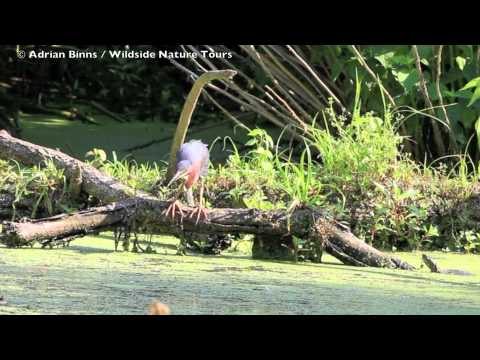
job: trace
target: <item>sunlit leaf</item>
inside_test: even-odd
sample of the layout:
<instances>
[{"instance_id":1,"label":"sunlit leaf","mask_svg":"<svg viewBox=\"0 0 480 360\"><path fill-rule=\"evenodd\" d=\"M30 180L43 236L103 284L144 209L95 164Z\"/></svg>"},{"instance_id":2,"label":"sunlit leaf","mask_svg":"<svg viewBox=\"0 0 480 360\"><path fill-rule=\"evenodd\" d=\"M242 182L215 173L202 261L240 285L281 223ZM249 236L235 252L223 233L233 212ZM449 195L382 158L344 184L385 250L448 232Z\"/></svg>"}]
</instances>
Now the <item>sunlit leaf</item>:
<instances>
[{"instance_id":1,"label":"sunlit leaf","mask_svg":"<svg viewBox=\"0 0 480 360\"><path fill-rule=\"evenodd\" d=\"M402 86L404 89L406 93L410 93L413 88L415 88L416 85L419 80L418 72L414 69L409 70L405 69L404 70L394 71L392 71L392 73L397 80Z\"/></svg>"},{"instance_id":2,"label":"sunlit leaf","mask_svg":"<svg viewBox=\"0 0 480 360\"><path fill-rule=\"evenodd\" d=\"M430 65L429 61L425 58L422 58L420 62L425 65L427 66L431 66Z\"/></svg>"},{"instance_id":3,"label":"sunlit leaf","mask_svg":"<svg viewBox=\"0 0 480 360\"><path fill-rule=\"evenodd\" d=\"M477 137L477 143L480 150L480 118L479 116L475 124L475 129Z\"/></svg>"},{"instance_id":4,"label":"sunlit leaf","mask_svg":"<svg viewBox=\"0 0 480 360\"><path fill-rule=\"evenodd\" d=\"M262 130L260 129L255 129L251 131L250 131L248 135L251 136L258 136L262 134Z\"/></svg>"},{"instance_id":5,"label":"sunlit leaf","mask_svg":"<svg viewBox=\"0 0 480 360\"><path fill-rule=\"evenodd\" d=\"M395 55L396 54L392 51L385 53L374 57L381 63L384 68L390 68L391 66L391 60Z\"/></svg>"},{"instance_id":6,"label":"sunlit leaf","mask_svg":"<svg viewBox=\"0 0 480 360\"><path fill-rule=\"evenodd\" d=\"M466 62L466 59L464 57L458 56L457 56L455 60L456 60L457 66L461 69L459 70L463 70L465 66Z\"/></svg>"},{"instance_id":7,"label":"sunlit leaf","mask_svg":"<svg viewBox=\"0 0 480 360\"><path fill-rule=\"evenodd\" d=\"M471 98L467 107L469 107L475 103L480 97L480 84L479 84L473 94Z\"/></svg>"},{"instance_id":8,"label":"sunlit leaf","mask_svg":"<svg viewBox=\"0 0 480 360\"><path fill-rule=\"evenodd\" d=\"M465 90L471 88L480 86L480 77L478 77L471 80L462 88L459 90Z\"/></svg>"}]
</instances>

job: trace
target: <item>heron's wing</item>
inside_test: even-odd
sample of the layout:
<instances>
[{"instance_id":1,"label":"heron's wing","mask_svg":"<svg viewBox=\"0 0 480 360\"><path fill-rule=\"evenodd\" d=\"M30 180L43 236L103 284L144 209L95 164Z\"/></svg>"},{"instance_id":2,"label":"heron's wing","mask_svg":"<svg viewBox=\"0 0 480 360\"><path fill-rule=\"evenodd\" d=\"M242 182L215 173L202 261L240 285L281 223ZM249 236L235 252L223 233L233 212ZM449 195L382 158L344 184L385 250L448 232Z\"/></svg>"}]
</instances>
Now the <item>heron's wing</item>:
<instances>
[{"instance_id":1,"label":"heron's wing","mask_svg":"<svg viewBox=\"0 0 480 360\"><path fill-rule=\"evenodd\" d=\"M200 176L206 176L208 172L209 162L209 153L207 145L202 142L198 140L192 140L184 144L183 144L177 153L177 163L183 160L187 160L193 163L197 161L201 162Z\"/></svg>"},{"instance_id":2,"label":"heron's wing","mask_svg":"<svg viewBox=\"0 0 480 360\"><path fill-rule=\"evenodd\" d=\"M192 154L192 158L196 161L200 160L201 163L200 174L201 177L207 176L208 172L209 162L209 151L207 145L199 140L192 140L184 145L188 146Z\"/></svg>"},{"instance_id":3,"label":"heron's wing","mask_svg":"<svg viewBox=\"0 0 480 360\"><path fill-rule=\"evenodd\" d=\"M184 145L186 145L187 144L183 144L177 152L176 161L177 163L184 160L191 160L190 158L190 154L189 147Z\"/></svg>"}]
</instances>

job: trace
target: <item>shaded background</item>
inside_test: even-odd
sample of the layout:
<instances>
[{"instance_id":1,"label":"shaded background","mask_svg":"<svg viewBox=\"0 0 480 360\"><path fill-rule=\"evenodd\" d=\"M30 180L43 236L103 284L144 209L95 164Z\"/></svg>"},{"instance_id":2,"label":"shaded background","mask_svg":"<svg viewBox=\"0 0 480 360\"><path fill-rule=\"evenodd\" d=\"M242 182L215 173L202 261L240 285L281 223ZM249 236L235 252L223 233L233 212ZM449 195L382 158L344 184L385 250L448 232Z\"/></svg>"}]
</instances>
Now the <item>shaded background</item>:
<instances>
[{"instance_id":1,"label":"shaded background","mask_svg":"<svg viewBox=\"0 0 480 360\"><path fill-rule=\"evenodd\" d=\"M33 142L54 147L80 158L92 147L104 148L109 155L114 149L120 157L129 156L139 161L165 160L170 144L170 140L186 96L196 76L207 70L233 68L239 72L232 87L218 82L209 86L200 100L192 121L189 137L200 138L209 143L218 137L232 136L241 149L247 132L241 125L265 128L274 135L287 128L285 141L301 141L308 126L325 127L321 114L326 108L347 115L352 109L358 83L361 97L361 111L374 111L381 115L387 107L394 108L402 125L399 131L411 140L404 142L404 150L409 151L419 161L429 160L466 151L476 163L479 156L476 130L480 114L479 45L361 45L129 45L86 45L5 45L0 47L0 127ZM18 59L18 50L29 51L33 49L49 51L88 50L163 50L195 53L203 49L213 53L230 52L233 58L163 59L126 59L106 57L102 59ZM213 157L220 160L226 156L219 145Z\"/></svg>"}]
</instances>

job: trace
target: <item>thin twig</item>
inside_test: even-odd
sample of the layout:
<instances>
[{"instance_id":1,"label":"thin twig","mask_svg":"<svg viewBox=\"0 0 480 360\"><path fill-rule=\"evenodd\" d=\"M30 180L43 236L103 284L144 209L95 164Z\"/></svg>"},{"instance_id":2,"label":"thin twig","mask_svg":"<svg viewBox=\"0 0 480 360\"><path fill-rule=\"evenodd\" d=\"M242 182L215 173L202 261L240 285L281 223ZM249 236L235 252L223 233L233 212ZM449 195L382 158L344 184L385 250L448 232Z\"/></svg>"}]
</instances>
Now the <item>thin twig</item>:
<instances>
[{"instance_id":1,"label":"thin twig","mask_svg":"<svg viewBox=\"0 0 480 360\"><path fill-rule=\"evenodd\" d=\"M320 91L317 85L312 80L310 76L306 76L299 64L298 60L288 55L284 49L279 46L271 45L267 47L270 48L286 61L300 73L304 76L304 77L318 92ZM342 99L339 100L343 101L345 97L344 91L338 87L338 86L333 80L331 75L331 71L328 67L324 57L322 57L322 60L319 65L327 75L325 79L329 84L335 91L337 95ZM311 46L307 46L307 49L312 52Z\"/></svg>"},{"instance_id":2,"label":"thin twig","mask_svg":"<svg viewBox=\"0 0 480 360\"><path fill-rule=\"evenodd\" d=\"M440 87L440 83L442 71L441 70L442 55L443 45L439 45L437 53L437 60L436 83L436 90L440 105L441 108L443 112L445 118L445 122L450 126L450 121L448 115L447 110L444 104L442 95ZM450 145L452 149L456 152L456 145L455 140L451 131L449 132L450 138Z\"/></svg>"},{"instance_id":3,"label":"thin twig","mask_svg":"<svg viewBox=\"0 0 480 360\"><path fill-rule=\"evenodd\" d=\"M430 113L434 114L433 110L433 105L430 98L428 94L428 91L426 83L421 67L421 61L419 53L416 45L412 45L412 51L415 58L417 71L419 75L420 83L420 89L424 97L425 101L427 105L427 109Z\"/></svg>"},{"instance_id":4,"label":"thin twig","mask_svg":"<svg viewBox=\"0 0 480 360\"><path fill-rule=\"evenodd\" d=\"M437 53L437 63L436 80L435 85L436 83L436 90L440 105L443 111L446 123L450 125L450 123L446 109L444 105L443 99L440 87L441 73L441 69L442 55L443 45L439 45Z\"/></svg>"},{"instance_id":5,"label":"thin twig","mask_svg":"<svg viewBox=\"0 0 480 360\"><path fill-rule=\"evenodd\" d=\"M281 91L284 96L293 104L297 110L302 113L306 120L311 120L310 115L299 105L297 103L288 92L288 91L283 88L280 84L278 80L275 76L272 71L274 69L269 68L260 54L253 45L248 46L243 48L254 60L256 62L260 65L265 72L271 79L275 87Z\"/></svg>"},{"instance_id":6,"label":"thin twig","mask_svg":"<svg viewBox=\"0 0 480 360\"><path fill-rule=\"evenodd\" d=\"M306 61L298 55L298 54L290 45L286 45L289 50L302 64L307 70L315 79L327 92L332 98L340 107L342 111L346 111L346 108L330 89L328 87L319 77L316 73Z\"/></svg>"},{"instance_id":7,"label":"thin twig","mask_svg":"<svg viewBox=\"0 0 480 360\"><path fill-rule=\"evenodd\" d=\"M278 74L282 74L287 80L285 81L292 89L292 85L295 84L302 90L304 94L310 97L316 105L314 107L316 111L324 107L318 100L319 95L324 101L326 105L328 102L326 98L322 92L311 78L311 76L306 75L302 68L297 66L294 62L294 57L286 55L282 57L284 61L291 65L307 80L317 92L318 96L311 92L298 78L298 76L294 76L276 57L268 48L276 48L276 46L260 46L270 58L274 64L270 64L270 62L268 59L264 59L265 63L270 66L273 70L278 70Z\"/></svg>"},{"instance_id":8,"label":"thin twig","mask_svg":"<svg viewBox=\"0 0 480 360\"><path fill-rule=\"evenodd\" d=\"M218 92L227 97L238 104L255 112L259 114L277 126L283 128L285 127L285 124L280 121L269 112L263 107L257 103L248 103L244 101L224 90L210 83L206 86ZM174 66L191 75L195 79L198 75L172 59L168 59ZM301 136L288 129L286 131L294 135L297 140L302 141L305 139ZM262 99L260 102L266 104ZM277 110L276 109L272 107L273 110ZM290 122L292 120L289 118Z\"/></svg>"},{"instance_id":9,"label":"thin twig","mask_svg":"<svg viewBox=\"0 0 480 360\"><path fill-rule=\"evenodd\" d=\"M204 93L205 96L218 108L231 120L238 126L244 129L249 132L252 130L249 128L234 116L227 110L222 106L205 90Z\"/></svg>"},{"instance_id":10,"label":"thin twig","mask_svg":"<svg viewBox=\"0 0 480 360\"><path fill-rule=\"evenodd\" d=\"M327 103L327 100L319 86L313 81L312 77L303 70L300 65L300 61L296 58L290 55L280 46L271 45L267 47L271 49L276 53L286 62L296 70L312 87L323 100ZM277 60L276 63L279 68L295 83L300 86L301 86L305 93L310 96L316 100L318 98L313 94L306 88L302 82L301 82L294 76ZM265 46L266 53L269 54L272 60L276 60L271 54Z\"/></svg>"},{"instance_id":11,"label":"thin twig","mask_svg":"<svg viewBox=\"0 0 480 360\"><path fill-rule=\"evenodd\" d=\"M266 104L264 100L257 97L245 91L234 83L228 85L230 89L236 91L238 95L244 99L251 105L257 109L263 108L261 104ZM281 113L276 107L270 106L271 110L278 116L284 120L288 123L294 123L293 119L290 117L290 113ZM203 71L207 71L209 70L202 65L195 59L191 58L190 60ZM203 57L199 55L199 58L203 58L205 63L214 69L216 69L214 65ZM195 51L200 55L194 47L189 47L194 51ZM280 107L283 111L283 106L279 106ZM182 46L183 50L185 48Z\"/></svg>"},{"instance_id":12,"label":"thin twig","mask_svg":"<svg viewBox=\"0 0 480 360\"><path fill-rule=\"evenodd\" d=\"M286 116L287 115L291 114L286 110L285 110L281 103L276 100L276 99L272 97L263 89L252 79L246 75L239 69L224 58L220 58L219 60L225 64L229 68L236 70L238 75L239 75L245 79L250 86L252 86L269 98L278 108L285 112ZM208 50L213 51L212 47L205 46ZM193 51L197 52L195 48L191 47L194 49Z\"/></svg>"},{"instance_id":13,"label":"thin twig","mask_svg":"<svg viewBox=\"0 0 480 360\"><path fill-rule=\"evenodd\" d=\"M424 97L428 107L428 111L433 115L435 115L433 108L433 105L428 94L428 91L426 83L421 67L421 61L419 53L416 45L412 45L412 51L415 58L416 66L419 75L420 83L420 89ZM434 134L434 140L438 148L440 155L445 154L445 147L440 130L437 125L436 122L432 122L432 127Z\"/></svg>"},{"instance_id":14,"label":"thin twig","mask_svg":"<svg viewBox=\"0 0 480 360\"><path fill-rule=\"evenodd\" d=\"M279 101L289 110L291 114L298 122L302 127L305 132L308 128L308 127L298 116L285 100L278 95L270 86L266 85L265 86L278 100Z\"/></svg>"},{"instance_id":15,"label":"thin twig","mask_svg":"<svg viewBox=\"0 0 480 360\"><path fill-rule=\"evenodd\" d=\"M368 65L361 54L356 48L355 45L350 45L350 47L352 51L355 55L360 64L364 67L367 72L378 84L381 89L387 97L392 106L395 107L396 105L394 99L380 81L378 77Z\"/></svg>"}]
</instances>

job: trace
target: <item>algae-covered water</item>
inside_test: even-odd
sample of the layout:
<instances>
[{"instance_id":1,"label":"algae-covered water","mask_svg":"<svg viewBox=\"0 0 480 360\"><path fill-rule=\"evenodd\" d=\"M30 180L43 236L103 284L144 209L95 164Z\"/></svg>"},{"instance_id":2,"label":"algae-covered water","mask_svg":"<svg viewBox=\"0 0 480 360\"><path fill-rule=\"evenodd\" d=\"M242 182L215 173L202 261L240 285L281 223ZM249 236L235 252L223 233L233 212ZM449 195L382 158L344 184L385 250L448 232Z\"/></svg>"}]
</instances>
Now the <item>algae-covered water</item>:
<instances>
[{"instance_id":1,"label":"algae-covered water","mask_svg":"<svg viewBox=\"0 0 480 360\"><path fill-rule=\"evenodd\" d=\"M333 257L325 256L323 264L258 261L250 259L247 242L239 251L231 251L219 256L179 256L175 254L176 238L157 237L152 244L158 253L152 254L113 251L113 238L109 232L96 236L75 240L70 247L49 249L33 248L11 249L0 247L0 294L6 303L0 306L0 314L146 314L148 306L155 298L169 305L173 314L480 314L480 271L479 256L473 255L430 253L444 268L458 268L473 272L475 276L433 274L424 268L414 272L409 271L343 266ZM398 256L416 266L420 265L421 253L397 253Z\"/></svg>"},{"instance_id":2,"label":"algae-covered water","mask_svg":"<svg viewBox=\"0 0 480 360\"><path fill-rule=\"evenodd\" d=\"M32 115L22 114L20 121L22 128L22 135L25 140L40 145L59 150L71 156L83 160L86 152L94 148L100 148L106 151L110 159L113 150L120 159L128 155L130 159L134 159L138 162L158 162L167 160L176 124L158 120L154 122L150 121L141 122L135 121L120 124L104 116L95 116L96 120L101 124L97 126L85 124L78 121L71 121L43 115ZM200 139L210 146L217 137L231 136L235 141L243 143L247 141L246 133L241 129L234 129L230 122L224 121L219 123L207 122L200 122L189 130L187 138ZM223 149L223 144L221 140L214 148L210 147L212 160L217 161L224 160L227 154ZM163 141L135 150L126 150L153 141L163 139ZM216 125L213 129L198 130Z\"/></svg>"}]
</instances>

